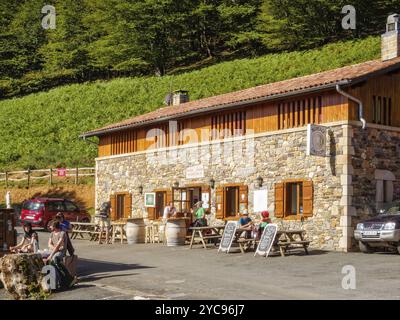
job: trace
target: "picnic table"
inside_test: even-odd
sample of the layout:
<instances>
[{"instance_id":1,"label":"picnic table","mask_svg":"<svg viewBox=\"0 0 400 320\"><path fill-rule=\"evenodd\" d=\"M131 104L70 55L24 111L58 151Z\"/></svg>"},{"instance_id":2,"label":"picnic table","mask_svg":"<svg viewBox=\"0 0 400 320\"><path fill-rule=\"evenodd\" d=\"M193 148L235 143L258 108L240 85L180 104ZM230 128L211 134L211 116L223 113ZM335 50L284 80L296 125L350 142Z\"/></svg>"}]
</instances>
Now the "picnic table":
<instances>
[{"instance_id":1,"label":"picnic table","mask_svg":"<svg viewBox=\"0 0 400 320\"><path fill-rule=\"evenodd\" d=\"M305 230L278 230L276 236L273 247L273 251L279 251L282 257L284 257L288 251L295 249L303 249L307 255L309 254L308 249L310 242L304 239L305 235ZM250 248L255 249L259 241L253 238L248 239L239 237L246 230L238 228L236 232L236 237L234 241L239 244L239 247L242 253L244 253Z\"/></svg>"},{"instance_id":2,"label":"picnic table","mask_svg":"<svg viewBox=\"0 0 400 320\"><path fill-rule=\"evenodd\" d=\"M206 242L209 240L215 240L214 244L216 244L218 240L222 238L222 234L225 227L226 226L205 226L203 227L190 227L189 230L193 232L190 238L190 249L192 249L192 247L195 241L200 241L204 248L204 249L208 249L207 248Z\"/></svg>"},{"instance_id":3,"label":"picnic table","mask_svg":"<svg viewBox=\"0 0 400 320\"><path fill-rule=\"evenodd\" d=\"M97 223L80 222L71 222L72 229L71 238L71 239L75 239L79 236L83 239L84 239L84 235L88 233L91 242L92 241L100 234L100 229L99 231Z\"/></svg>"},{"instance_id":4,"label":"picnic table","mask_svg":"<svg viewBox=\"0 0 400 320\"><path fill-rule=\"evenodd\" d=\"M282 230L277 232L276 239L276 244L278 245L281 255L282 256L286 256L285 255L289 250L302 248L308 256L308 247L311 241L304 240L305 230Z\"/></svg>"}]
</instances>

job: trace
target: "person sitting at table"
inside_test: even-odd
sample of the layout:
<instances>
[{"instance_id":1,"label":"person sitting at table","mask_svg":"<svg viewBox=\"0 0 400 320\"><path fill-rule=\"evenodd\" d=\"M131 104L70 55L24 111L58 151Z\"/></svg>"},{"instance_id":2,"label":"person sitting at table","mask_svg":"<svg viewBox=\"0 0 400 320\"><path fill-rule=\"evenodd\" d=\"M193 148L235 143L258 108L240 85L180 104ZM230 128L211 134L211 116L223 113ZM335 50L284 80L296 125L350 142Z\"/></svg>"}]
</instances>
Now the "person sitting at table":
<instances>
[{"instance_id":1,"label":"person sitting at table","mask_svg":"<svg viewBox=\"0 0 400 320\"><path fill-rule=\"evenodd\" d=\"M271 219L269 217L269 212L267 211L262 211L261 214L261 221L258 227L257 234L257 239L260 239L263 232L266 226L271 223Z\"/></svg>"},{"instance_id":2,"label":"person sitting at table","mask_svg":"<svg viewBox=\"0 0 400 320\"><path fill-rule=\"evenodd\" d=\"M173 206L173 202L169 202L167 206L164 209L163 216L163 220L166 220L173 216L175 216L176 212L176 208Z\"/></svg>"},{"instance_id":3,"label":"person sitting at table","mask_svg":"<svg viewBox=\"0 0 400 320\"><path fill-rule=\"evenodd\" d=\"M206 212L202 205L203 203L202 201L198 201L195 205L194 211L193 209L195 219L194 222L190 225L193 227L203 227L207 226L207 219L205 218Z\"/></svg>"},{"instance_id":4,"label":"person sitting at table","mask_svg":"<svg viewBox=\"0 0 400 320\"><path fill-rule=\"evenodd\" d=\"M242 214L242 218L241 216L238 222L238 224L240 229L245 230L245 237L247 238L251 238L251 234L253 230L254 224L249 215L248 211L245 209Z\"/></svg>"},{"instance_id":5,"label":"person sitting at table","mask_svg":"<svg viewBox=\"0 0 400 320\"><path fill-rule=\"evenodd\" d=\"M49 238L48 245L49 249L51 253L44 261L46 263L50 263L56 268L59 279L59 283L62 288L69 288L73 286L76 282L76 278L72 277L68 270L65 266L63 260L66 254L67 246L67 236L65 231L63 231L59 221L54 221L51 226L52 231Z\"/></svg>"},{"instance_id":6,"label":"person sitting at table","mask_svg":"<svg viewBox=\"0 0 400 320\"><path fill-rule=\"evenodd\" d=\"M72 227L69 221L64 219L66 218L62 212L58 212L56 215L56 222L57 220L60 224L61 230L65 232L66 234L67 240L66 238L67 244L67 250L70 256L73 256L75 251L69 236L69 232L72 231Z\"/></svg>"},{"instance_id":7,"label":"person sitting at table","mask_svg":"<svg viewBox=\"0 0 400 320\"><path fill-rule=\"evenodd\" d=\"M263 231L267 225L271 223L271 219L269 218L269 214L270 215L268 211L262 211L261 214L261 218L262 216L260 227L261 231Z\"/></svg>"},{"instance_id":8,"label":"person sitting at table","mask_svg":"<svg viewBox=\"0 0 400 320\"><path fill-rule=\"evenodd\" d=\"M31 223L24 223L23 227L24 233L23 237L21 241L18 245L9 247L11 253L35 253L38 251L39 247L39 242L37 233L32 229L32 227Z\"/></svg>"}]
</instances>

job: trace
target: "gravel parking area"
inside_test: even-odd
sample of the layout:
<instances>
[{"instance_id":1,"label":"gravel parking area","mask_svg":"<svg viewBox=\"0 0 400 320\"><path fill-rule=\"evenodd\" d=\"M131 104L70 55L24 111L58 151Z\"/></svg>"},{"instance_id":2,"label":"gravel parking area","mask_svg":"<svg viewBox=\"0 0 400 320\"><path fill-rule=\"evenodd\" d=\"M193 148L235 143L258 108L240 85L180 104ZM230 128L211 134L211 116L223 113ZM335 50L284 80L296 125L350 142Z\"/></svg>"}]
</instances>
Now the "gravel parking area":
<instances>
[{"instance_id":1,"label":"gravel parking area","mask_svg":"<svg viewBox=\"0 0 400 320\"><path fill-rule=\"evenodd\" d=\"M83 240L75 240L74 244L80 260L78 267L80 282L74 289L52 294L51 299L218 299L374 299L400 299L400 255L385 253L372 254L327 252L312 250L308 256L301 252L285 257L254 257L252 253L242 254L238 252L228 254L218 253L216 249L203 250L200 246L191 250L187 246L172 248L158 244L120 245L103 245ZM354 266L356 288L347 290L342 288L343 266ZM43 248L48 234L41 231L40 236ZM0 290L0 299L9 299L4 290Z\"/></svg>"}]
</instances>

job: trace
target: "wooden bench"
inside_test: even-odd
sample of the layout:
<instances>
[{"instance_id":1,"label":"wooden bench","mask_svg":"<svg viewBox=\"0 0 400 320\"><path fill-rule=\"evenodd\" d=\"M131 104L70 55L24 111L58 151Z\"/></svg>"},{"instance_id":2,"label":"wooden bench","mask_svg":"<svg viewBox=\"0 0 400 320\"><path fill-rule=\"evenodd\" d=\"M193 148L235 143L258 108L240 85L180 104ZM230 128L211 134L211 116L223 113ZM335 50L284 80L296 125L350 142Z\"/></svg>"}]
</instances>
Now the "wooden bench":
<instances>
[{"instance_id":1,"label":"wooden bench","mask_svg":"<svg viewBox=\"0 0 400 320\"><path fill-rule=\"evenodd\" d=\"M256 244L259 242L254 239L238 238L235 242L239 244L239 247L242 254L243 254L251 247L253 247L254 250L256 246Z\"/></svg>"}]
</instances>

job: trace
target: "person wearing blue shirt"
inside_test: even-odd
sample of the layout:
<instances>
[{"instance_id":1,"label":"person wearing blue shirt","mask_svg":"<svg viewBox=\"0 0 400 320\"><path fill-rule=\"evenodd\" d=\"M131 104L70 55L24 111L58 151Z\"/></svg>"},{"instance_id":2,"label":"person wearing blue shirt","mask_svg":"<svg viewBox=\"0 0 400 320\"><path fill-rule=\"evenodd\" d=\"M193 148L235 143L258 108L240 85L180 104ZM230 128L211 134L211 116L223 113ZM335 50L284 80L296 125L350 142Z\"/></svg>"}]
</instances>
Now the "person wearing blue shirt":
<instances>
[{"instance_id":1,"label":"person wearing blue shirt","mask_svg":"<svg viewBox=\"0 0 400 320\"><path fill-rule=\"evenodd\" d=\"M62 230L62 231L67 232L71 231L71 225L69 221L67 220L65 220L64 214L62 212L58 212L56 216L56 219L60 222L60 226Z\"/></svg>"},{"instance_id":2,"label":"person wearing blue shirt","mask_svg":"<svg viewBox=\"0 0 400 320\"><path fill-rule=\"evenodd\" d=\"M253 226L253 222L249 216L248 215L248 211L246 210L245 209L241 217L238 222L239 226L240 229L245 230L246 230L246 238L250 238L251 237L251 233Z\"/></svg>"}]
</instances>

